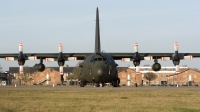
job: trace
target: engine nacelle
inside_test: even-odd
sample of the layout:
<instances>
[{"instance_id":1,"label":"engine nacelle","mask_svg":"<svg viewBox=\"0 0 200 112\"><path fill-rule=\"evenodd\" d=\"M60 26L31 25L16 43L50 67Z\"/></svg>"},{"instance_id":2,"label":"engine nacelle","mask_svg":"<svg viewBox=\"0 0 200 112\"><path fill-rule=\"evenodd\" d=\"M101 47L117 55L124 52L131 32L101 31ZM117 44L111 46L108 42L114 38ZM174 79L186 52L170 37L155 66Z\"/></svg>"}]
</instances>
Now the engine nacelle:
<instances>
[{"instance_id":1,"label":"engine nacelle","mask_svg":"<svg viewBox=\"0 0 200 112\"><path fill-rule=\"evenodd\" d=\"M20 59L19 61L18 59L18 65L22 65L21 66L25 64L25 60L24 59Z\"/></svg>"},{"instance_id":2,"label":"engine nacelle","mask_svg":"<svg viewBox=\"0 0 200 112\"><path fill-rule=\"evenodd\" d=\"M64 66L65 62L66 61L58 61L58 65L60 66Z\"/></svg>"},{"instance_id":3,"label":"engine nacelle","mask_svg":"<svg viewBox=\"0 0 200 112\"><path fill-rule=\"evenodd\" d=\"M135 67L140 65L140 61L133 61L133 63Z\"/></svg>"},{"instance_id":4,"label":"engine nacelle","mask_svg":"<svg viewBox=\"0 0 200 112\"><path fill-rule=\"evenodd\" d=\"M43 72L45 69L45 65L41 63L37 65L37 70L41 72Z\"/></svg>"},{"instance_id":5,"label":"engine nacelle","mask_svg":"<svg viewBox=\"0 0 200 112\"><path fill-rule=\"evenodd\" d=\"M181 60L172 60L172 61L175 66L178 65L179 65L180 61Z\"/></svg>"},{"instance_id":6,"label":"engine nacelle","mask_svg":"<svg viewBox=\"0 0 200 112\"><path fill-rule=\"evenodd\" d=\"M161 65L158 63L154 63L152 66L152 70L155 71L159 71L161 69Z\"/></svg>"}]
</instances>

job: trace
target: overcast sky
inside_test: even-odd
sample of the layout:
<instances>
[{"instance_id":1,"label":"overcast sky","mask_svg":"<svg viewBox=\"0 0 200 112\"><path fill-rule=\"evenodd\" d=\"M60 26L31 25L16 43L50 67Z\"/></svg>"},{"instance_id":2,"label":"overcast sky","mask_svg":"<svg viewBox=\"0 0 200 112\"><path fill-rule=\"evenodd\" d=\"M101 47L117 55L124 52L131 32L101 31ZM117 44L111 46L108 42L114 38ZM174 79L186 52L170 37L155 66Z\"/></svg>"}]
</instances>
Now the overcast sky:
<instances>
[{"instance_id":1,"label":"overcast sky","mask_svg":"<svg viewBox=\"0 0 200 112\"><path fill-rule=\"evenodd\" d=\"M63 42L63 48L65 53L76 52L78 53L83 52L94 52L95 23L96 9L98 6L100 17L101 49L107 52L134 52L134 43L139 43L139 52L172 53L174 52L173 42L179 42L179 52L188 53L200 53L200 1L198 0L118 0L102 0L100 1L94 0L18 0L0 0L0 36L1 40L0 47L0 53L18 53L18 45L21 41L24 46L24 53L58 53L58 44ZM194 59L192 60L181 60L180 66L187 65L192 68L200 68L200 59ZM17 61L9 62L5 62L4 59L0 59L0 63L4 70L8 70L8 66L13 67L18 66ZM38 59L37 61L26 61L25 66L32 66L36 63L40 63ZM173 66L171 61L161 62L161 66ZM133 66L132 62L125 63L117 62L120 66ZM43 62L47 66L58 66L56 62L48 62L50 63ZM141 61L141 67L145 64L153 64L153 61ZM75 66L77 62L65 62L71 66Z\"/></svg>"}]
</instances>

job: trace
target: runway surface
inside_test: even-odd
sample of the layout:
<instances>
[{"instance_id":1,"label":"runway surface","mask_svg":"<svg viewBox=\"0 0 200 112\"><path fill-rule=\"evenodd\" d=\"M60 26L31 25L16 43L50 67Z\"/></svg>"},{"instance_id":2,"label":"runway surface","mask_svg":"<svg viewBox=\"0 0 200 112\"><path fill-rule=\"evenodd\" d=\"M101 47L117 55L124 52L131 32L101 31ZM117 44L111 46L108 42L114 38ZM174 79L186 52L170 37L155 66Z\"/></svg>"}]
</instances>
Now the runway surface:
<instances>
[{"instance_id":1,"label":"runway surface","mask_svg":"<svg viewBox=\"0 0 200 112\"><path fill-rule=\"evenodd\" d=\"M48 86L15 86L17 87L11 86L0 86L0 91L3 90L81 90L79 91L84 90L111 90L115 91L126 90L134 90L132 91L137 90L200 90L200 87L196 87L180 86L179 87L173 86L152 86L146 87L142 86L136 87L131 86L131 87L124 86L120 87L111 87L113 86L105 87L96 87L88 86L84 87L74 86L54 86L56 87Z\"/></svg>"}]
</instances>

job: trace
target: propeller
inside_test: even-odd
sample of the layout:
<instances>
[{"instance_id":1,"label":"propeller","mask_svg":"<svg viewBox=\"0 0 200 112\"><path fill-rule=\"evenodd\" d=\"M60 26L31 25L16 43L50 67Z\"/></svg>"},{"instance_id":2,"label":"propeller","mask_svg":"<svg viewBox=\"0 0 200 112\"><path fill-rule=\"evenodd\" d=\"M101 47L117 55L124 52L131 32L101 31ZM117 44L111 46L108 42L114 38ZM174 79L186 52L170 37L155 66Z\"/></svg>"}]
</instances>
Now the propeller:
<instances>
[{"instance_id":1,"label":"propeller","mask_svg":"<svg viewBox=\"0 0 200 112\"><path fill-rule=\"evenodd\" d=\"M175 42L174 45L174 49L175 53L171 56L173 57L161 57L162 62L163 61L172 60L172 61L175 66L176 70L176 74L180 73L179 65L180 61L180 59L193 59L193 56L192 55L188 55L184 56L181 57L178 52L178 42Z\"/></svg>"},{"instance_id":2,"label":"propeller","mask_svg":"<svg viewBox=\"0 0 200 112\"><path fill-rule=\"evenodd\" d=\"M35 56L26 56L23 52L23 44L21 43L19 43L19 55L15 57L5 57L6 62L7 61L11 61L18 60L19 68L19 73L22 74L23 74L23 65L24 65L26 60L35 60L38 58Z\"/></svg>"},{"instance_id":3,"label":"propeller","mask_svg":"<svg viewBox=\"0 0 200 112\"><path fill-rule=\"evenodd\" d=\"M153 58L154 57L150 56L141 57L138 52L138 43L136 43L135 42L134 47L135 55L134 53L133 58L122 58L121 62L122 60L122 62L133 61L133 63L136 68L136 74L140 74L140 67L139 67L141 59L142 60L152 60Z\"/></svg>"},{"instance_id":4,"label":"propeller","mask_svg":"<svg viewBox=\"0 0 200 112\"><path fill-rule=\"evenodd\" d=\"M75 61L78 59L75 57L68 57L66 58L63 54L63 46L61 42L59 45L59 51L58 58L46 58L45 60L46 62L57 61L59 66L59 71L62 76L63 74L63 67L65 63L65 61Z\"/></svg>"}]
</instances>

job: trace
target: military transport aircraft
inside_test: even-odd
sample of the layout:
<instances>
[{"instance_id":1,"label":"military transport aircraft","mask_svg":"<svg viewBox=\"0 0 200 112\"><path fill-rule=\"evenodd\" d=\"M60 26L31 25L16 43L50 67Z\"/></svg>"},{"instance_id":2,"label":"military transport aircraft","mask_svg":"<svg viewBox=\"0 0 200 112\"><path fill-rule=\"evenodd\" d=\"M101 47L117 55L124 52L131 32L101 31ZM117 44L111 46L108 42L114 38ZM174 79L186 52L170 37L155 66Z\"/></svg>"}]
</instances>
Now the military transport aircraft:
<instances>
[{"instance_id":1,"label":"military transport aircraft","mask_svg":"<svg viewBox=\"0 0 200 112\"><path fill-rule=\"evenodd\" d=\"M84 87L87 82L98 83L103 83L101 84L108 83L108 82L112 83L113 87L118 87L120 82L120 80L118 77L118 73L117 68L118 64L115 63L115 60L121 60L125 62L128 61L133 61L133 63L136 68L136 73L140 75L139 67L141 59L142 60L154 60L155 63L152 66L152 70L157 71L161 70L161 66L158 62L158 59L161 59L163 61L168 60L172 60L173 63L176 67L176 73L179 73L179 64L181 59L191 59L194 57L200 57L200 53L178 53L178 43L176 42L174 43L174 47L175 53L139 53L138 50L138 45L136 42L134 46L135 54L134 52L130 53L109 53L101 52L100 38L99 19L99 12L97 7L96 12L96 23L95 40L95 44L94 53L63 53L62 50L62 44L59 44L59 53L23 53L23 46L21 42L19 45L19 53L7 54L0 54L0 58L5 58L6 61L14 60L18 60L19 68L19 73L23 75L23 64L24 66L26 60L33 60L40 59L40 62L37 67L38 71L44 71L45 67L44 63L43 65L43 60L48 61L57 61L60 68L60 73L62 76L63 72L63 66L65 62L65 61L80 60L84 60L84 62L80 63L79 67L81 67L82 68L80 74L80 87Z\"/></svg>"}]
</instances>

